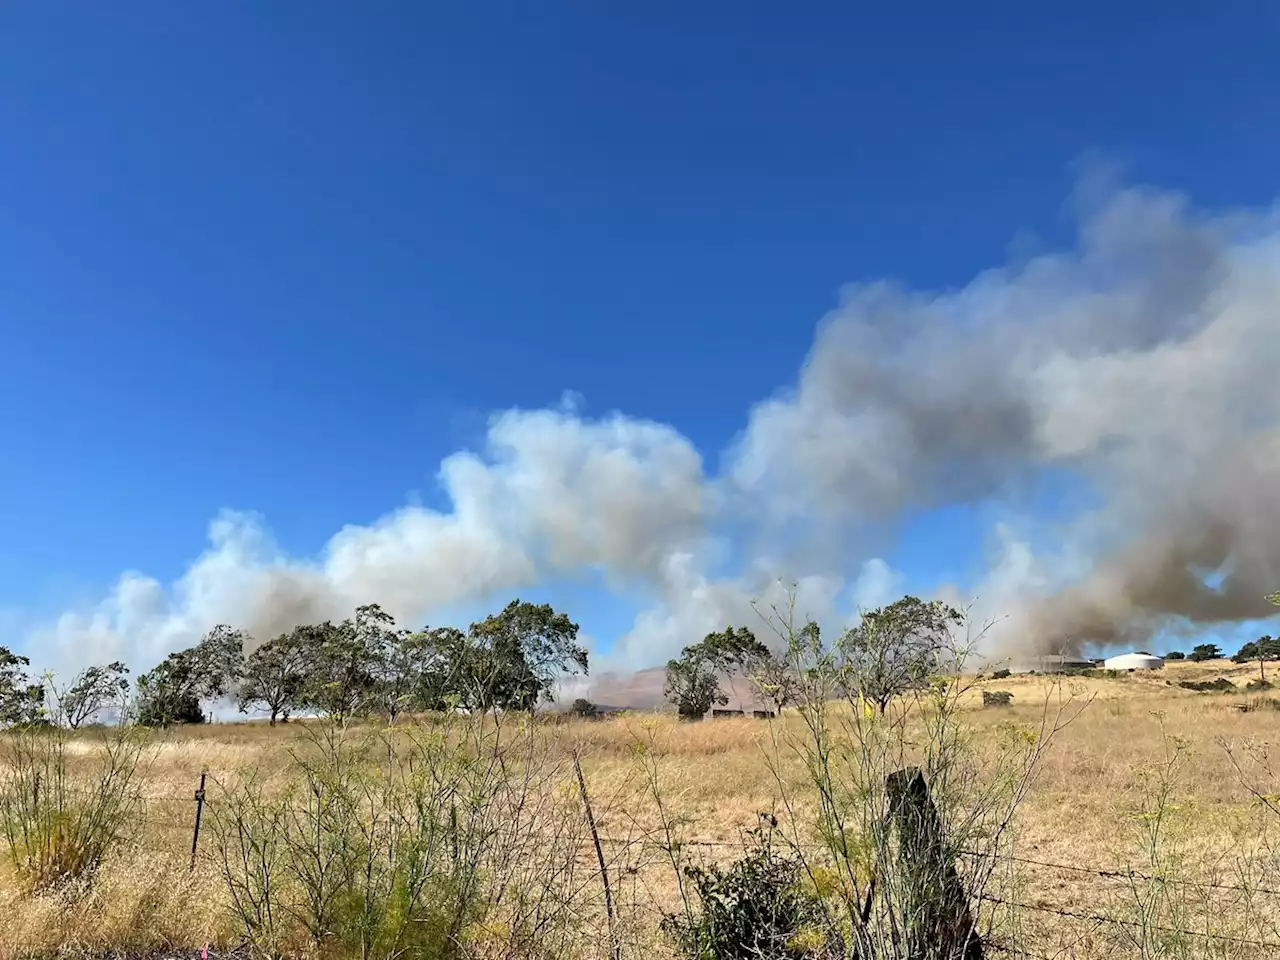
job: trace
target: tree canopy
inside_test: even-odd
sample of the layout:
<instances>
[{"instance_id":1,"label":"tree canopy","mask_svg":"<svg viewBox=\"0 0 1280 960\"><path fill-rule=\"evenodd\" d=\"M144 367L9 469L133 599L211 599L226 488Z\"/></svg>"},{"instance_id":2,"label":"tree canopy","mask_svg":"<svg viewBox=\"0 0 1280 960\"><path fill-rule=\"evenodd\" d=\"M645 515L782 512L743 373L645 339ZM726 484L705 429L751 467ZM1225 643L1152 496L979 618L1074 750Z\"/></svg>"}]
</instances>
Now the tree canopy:
<instances>
[{"instance_id":1,"label":"tree canopy","mask_svg":"<svg viewBox=\"0 0 1280 960\"><path fill-rule=\"evenodd\" d=\"M29 658L12 653L8 648L0 646L0 725L11 726L37 722L42 718L43 712L44 691L41 683L31 681L26 672L30 664Z\"/></svg>"},{"instance_id":2,"label":"tree canopy","mask_svg":"<svg viewBox=\"0 0 1280 960\"><path fill-rule=\"evenodd\" d=\"M224 696L230 692L241 673L246 634L227 625L217 625L194 646L171 654L151 671L138 677L137 721L146 726L169 726L175 723L201 723L204 717L201 701Z\"/></svg>"},{"instance_id":3,"label":"tree canopy","mask_svg":"<svg viewBox=\"0 0 1280 960\"><path fill-rule=\"evenodd\" d=\"M307 627L297 627L290 632L279 636L257 647L246 660L238 692L239 709L244 712L259 708L268 712L270 725L275 725L279 719L286 721L301 706L309 675L309 650L307 644Z\"/></svg>"},{"instance_id":4,"label":"tree canopy","mask_svg":"<svg viewBox=\"0 0 1280 960\"><path fill-rule=\"evenodd\" d=\"M254 648L246 634L221 624L192 647L172 654L137 680L136 716L141 724L157 726L202 722L205 701L232 696L242 712L262 711L273 725L302 712L340 719L378 715L392 721L405 712L453 708L527 710L553 699L554 684L566 673L587 672L588 653L577 641L578 625L549 605L514 600L499 612L474 623L465 632L452 627L403 629L377 604L362 605L343 621L301 625ZM90 713L88 691L108 688L104 677L123 663L94 669L72 685L85 704L76 713Z\"/></svg>"},{"instance_id":5,"label":"tree canopy","mask_svg":"<svg viewBox=\"0 0 1280 960\"><path fill-rule=\"evenodd\" d=\"M964 616L956 609L940 601L923 601L913 596L907 596L887 606L864 612L858 624L846 631L836 643L848 689L867 700L883 713L893 698L909 689L923 685L931 674L946 666L945 658L952 653L952 631L964 623Z\"/></svg>"},{"instance_id":6,"label":"tree canopy","mask_svg":"<svg viewBox=\"0 0 1280 960\"><path fill-rule=\"evenodd\" d=\"M128 669L123 662L116 661L104 666L91 666L82 671L58 698L58 705L62 720L72 729L76 729L111 706L124 708L129 689Z\"/></svg>"},{"instance_id":7,"label":"tree canopy","mask_svg":"<svg viewBox=\"0 0 1280 960\"><path fill-rule=\"evenodd\" d=\"M469 681L468 705L509 709L531 709L540 701L550 702L556 681L564 674L588 673L588 653L577 641L579 626L547 604L538 605L517 599L512 601L499 613L471 625L463 654L464 672Z\"/></svg>"},{"instance_id":8,"label":"tree canopy","mask_svg":"<svg viewBox=\"0 0 1280 960\"><path fill-rule=\"evenodd\" d=\"M1265 680L1265 661L1280 659L1280 639L1273 638L1269 635L1264 635L1256 640L1245 643L1232 658L1234 662L1241 663L1258 661L1261 679Z\"/></svg>"},{"instance_id":9,"label":"tree canopy","mask_svg":"<svg viewBox=\"0 0 1280 960\"><path fill-rule=\"evenodd\" d=\"M1187 659L1196 662L1202 662L1222 658L1222 652L1219 646L1213 643L1205 643L1194 646Z\"/></svg>"},{"instance_id":10,"label":"tree canopy","mask_svg":"<svg viewBox=\"0 0 1280 960\"><path fill-rule=\"evenodd\" d=\"M675 705L680 716L687 719L701 718L714 705L728 703L728 698L720 688L721 677L737 670L747 670L771 657L768 649L748 628L728 626L723 631L710 633L701 641L683 648L681 655L668 661L663 695Z\"/></svg>"}]
</instances>

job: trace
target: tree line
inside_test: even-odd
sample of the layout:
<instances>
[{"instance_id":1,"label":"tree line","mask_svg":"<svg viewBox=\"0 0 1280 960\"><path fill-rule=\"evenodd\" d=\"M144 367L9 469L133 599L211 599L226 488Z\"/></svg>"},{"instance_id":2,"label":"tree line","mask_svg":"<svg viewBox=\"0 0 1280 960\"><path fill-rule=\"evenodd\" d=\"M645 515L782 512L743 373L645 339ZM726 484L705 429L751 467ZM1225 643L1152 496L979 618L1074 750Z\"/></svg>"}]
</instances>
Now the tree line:
<instances>
[{"instance_id":1,"label":"tree line","mask_svg":"<svg viewBox=\"0 0 1280 960\"><path fill-rule=\"evenodd\" d=\"M959 650L953 634L966 623L966 615L945 603L907 596L884 607L865 612L858 623L824 646L817 623L811 621L785 635L786 650L775 654L747 628L730 626L688 646L667 663L664 695L683 719L699 719L714 706L729 703L721 683L735 676L745 678L761 698L778 710L795 701L809 668L821 662L823 675L837 679L841 695L854 695L869 708L883 713L893 698L909 690L927 686L936 675L955 669ZM1266 661L1280 659L1280 639L1265 635L1243 645L1231 658L1238 663L1257 662L1264 682ZM1189 655L1176 650L1165 655L1168 660L1208 661L1225 656L1218 644L1196 644ZM1280 607L1279 592L1267 598Z\"/></svg>"},{"instance_id":2,"label":"tree line","mask_svg":"<svg viewBox=\"0 0 1280 960\"><path fill-rule=\"evenodd\" d=\"M953 632L966 621L963 613L944 603L907 596L884 607L864 612L855 626L848 628L824 647L818 624L810 620L798 628L786 623L781 636L786 648L776 654L747 628L730 626L682 649L681 655L667 662L664 694L683 719L699 719L714 706L729 703L721 682L738 675L744 677L760 697L779 711L796 700L813 667L822 666L819 675L836 678L843 694L855 696L883 714L894 697L914 688L925 686L936 673L957 667Z\"/></svg>"},{"instance_id":3,"label":"tree line","mask_svg":"<svg viewBox=\"0 0 1280 960\"><path fill-rule=\"evenodd\" d=\"M0 727L57 722L76 728L111 709L147 727L204 722L203 703L231 697L241 712L262 713L274 725L300 713L334 717L383 716L393 723L401 713L448 710L531 710L540 702L550 702L556 681L566 674L588 673L588 653L577 641L579 626L553 607L516 600L463 631L453 627L398 628L392 616L375 604L359 606L351 619L299 626L260 645L229 625L214 626L195 646L173 653L131 685L123 662L87 667L64 688L57 687L51 676L37 681L28 675L29 660L0 645ZM664 696L684 719L700 718L715 706L729 703L721 683L740 675L778 711L797 699L807 663L820 659L851 684L862 701L883 712L895 695L927 683L953 649L952 632L966 621L962 613L949 605L909 596L868 613L824 647L818 625L810 621L784 638L784 649L775 653L746 627L729 626L689 645L667 663ZM1265 679L1265 661L1280 659L1280 639L1266 635L1243 645L1232 658L1237 662L1257 661ZM1189 655L1173 650L1165 659L1204 661L1224 656L1217 644L1197 644ZM581 699L571 707L574 713L594 715L595 706ZM1268 598L1280 606L1280 593Z\"/></svg>"},{"instance_id":4,"label":"tree line","mask_svg":"<svg viewBox=\"0 0 1280 960\"><path fill-rule=\"evenodd\" d=\"M1265 665L1267 661L1280 660L1280 639L1267 634L1260 637L1256 640L1244 643L1237 652L1229 658L1236 663L1258 662L1261 679L1266 680ZM1213 643L1197 644L1188 655L1176 650L1166 654L1165 660L1187 660L1198 662L1220 659L1226 656L1218 645Z\"/></svg>"},{"instance_id":5,"label":"tree line","mask_svg":"<svg viewBox=\"0 0 1280 960\"><path fill-rule=\"evenodd\" d=\"M465 631L452 627L398 628L393 617L376 604L359 606L351 619L298 626L257 646L245 632L225 624L216 626L191 647L172 653L130 685L127 666L122 661L85 669L63 688L50 676L38 680L28 676L29 660L0 646L0 723L6 726L60 723L75 728L113 709L134 722L153 727L204 722L204 702L231 698L242 712L264 714L273 725L300 714L335 717L382 716L393 722L403 713L452 709L532 710L539 702L550 701L555 683L562 675L588 672L588 653L578 642L579 625L550 606L515 600L500 611L470 625Z\"/></svg>"}]
</instances>

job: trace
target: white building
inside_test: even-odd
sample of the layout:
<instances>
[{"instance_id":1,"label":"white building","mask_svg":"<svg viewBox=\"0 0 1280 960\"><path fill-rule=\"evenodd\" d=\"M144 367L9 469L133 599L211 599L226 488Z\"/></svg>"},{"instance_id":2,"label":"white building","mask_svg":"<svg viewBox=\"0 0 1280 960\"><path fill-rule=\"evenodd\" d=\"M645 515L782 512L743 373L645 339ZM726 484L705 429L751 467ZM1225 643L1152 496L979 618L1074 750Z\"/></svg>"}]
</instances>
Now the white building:
<instances>
[{"instance_id":1,"label":"white building","mask_svg":"<svg viewBox=\"0 0 1280 960\"><path fill-rule=\"evenodd\" d=\"M1137 670L1152 670L1164 668L1165 663L1164 659L1160 657L1141 652L1133 652L1112 657L1105 660L1103 665L1105 669L1112 670L1132 671Z\"/></svg>"}]
</instances>

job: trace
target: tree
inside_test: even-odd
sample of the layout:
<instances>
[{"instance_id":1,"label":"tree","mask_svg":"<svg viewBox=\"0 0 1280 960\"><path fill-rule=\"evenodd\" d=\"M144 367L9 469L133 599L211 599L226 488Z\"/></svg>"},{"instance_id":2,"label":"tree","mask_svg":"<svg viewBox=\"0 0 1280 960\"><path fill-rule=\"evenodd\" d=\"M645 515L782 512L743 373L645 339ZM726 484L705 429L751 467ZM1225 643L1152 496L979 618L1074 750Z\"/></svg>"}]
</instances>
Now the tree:
<instances>
[{"instance_id":1,"label":"tree","mask_svg":"<svg viewBox=\"0 0 1280 960\"><path fill-rule=\"evenodd\" d=\"M14 654L6 647L0 646L0 726L16 726L40 722L44 715L44 689L42 684L33 682L27 677L26 668L31 664L27 657Z\"/></svg>"},{"instance_id":2,"label":"tree","mask_svg":"<svg viewBox=\"0 0 1280 960\"><path fill-rule=\"evenodd\" d=\"M387 700L390 689L387 683L392 667L395 644L401 634L395 630L395 619L377 604L366 604L356 608L355 617L334 625L331 621L298 628L307 664L306 679L299 700L301 704L338 720L356 716L389 712Z\"/></svg>"},{"instance_id":3,"label":"tree","mask_svg":"<svg viewBox=\"0 0 1280 960\"><path fill-rule=\"evenodd\" d=\"M197 724L206 722L199 696L190 687L189 681L190 672L186 662L175 655L171 655L153 670L138 677L136 689L137 724L148 727L167 727L177 724Z\"/></svg>"},{"instance_id":4,"label":"tree","mask_svg":"<svg viewBox=\"0 0 1280 960\"><path fill-rule=\"evenodd\" d=\"M428 670L435 665L436 655L432 633L427 630L415 632L407 630L392 631L388 629L376 640L378 647L373 669L373 695L377 711L386 716L389 723L394 724L401 713L426 706L424 677Z\"/></svg>"},{"instance_id":5,"label":"tree","mask_svg":"<svg viewBox=\"0 0 1280 960\"><path fill-rule=\"evenodd\" d=\"M479 709L512 706L502 690L512 686L511 677L522 677L526 686L537 687L537 682L523 662L505 663L490 647L489 638L474 636L453 627L426 627L416 632L400 631L392 638L377 672L378 698L384 712L394 721L395 715L407 709L441 711L460 706Z\"/></svg>"},{"instance_id":6,"label":"tree","mask_svg":"<svg viewBox=\"0 0 1280 960\"><path fill-rule=\"evenodd\" d=\"M230 693L243 668L243 651L247 638L245 634L226 625L217 625L193 647L171 654L154 669L138 678L138 721L141 725L166 727L175 723L200 723L204 719L201 701L221 697Z\"/></svg>"},{"instance_id":7,"label":"tree","mask_svg":"<svg viewBox=\"0 0 1280 960\"><path fill-rule=\"evenodd\" d=\"M1205 643L1194 646L1188 658L1190 660L1194 662L1202 662L1221 658L1222 654L1218 645L1211 643Z\"/></svg>"},{"instance_id":8,"label":"tree","mask_svg":"<svg viewBox=\"0 0 1280 960\"><path fill-rule=\"evenodd\" d=\"M779 715L785 707L796 699L799 691L799 679L784 656L770 654L755 663L750 669L749 678L758 695L771 703Z\"/></svg>"},{"instance_id":9,"label":"tree","mask_svg":"<svg viewBox=\"0 0 1280 960\"><path fill-rule=\"evenodd\" d=\"M58 698L58 708L63 720L71 729L75 729L111 705L124 703L129 691L128 669L122 662L116 661L104 666L91 666L82 671L71 684Z\"/></svg>"},{"instance_id":10,"label":"tree","mask_svg":"<svg viewBox=\"0 0 1280 960\"><path fill-rule=\"evenodd\" d=\"M1167 661L1180 661L1186 659L1186 654L1180 651L1171 651L1166 654L1164 659Z\"/></svg>"},{"instance_id":11,"label":"tree","mask_svg":"<svg viewBox=\"0 0 1280 960\"><path fill-rule=\"evenodd\" d=\"M477 698L470 694L478 689L473 674L475 666L471 645L466 633L454 627L425 628L414 636L419 664L415 701L422 709L440 711L449 708L450 704L471 706Z\"/></svg>"},{"instance_id":12,"label":"tree","mask_svg":"<svg viewBox=\"0 0 1280 960\"><path fill-rule=\"evenodd\" d=\"M883 714L895 696L926 683L930 675L938 670L951 650L952 629L964 623L964 616L954 608L940 601L923 601L913 596L907 596L885 607L865 612L858 625L847 630L837 642L847 686L850 690L873 704Z\"/></svg>"},{"instance_id":13,"label":"tree","mask_svg":"<svg viewBox=\"0 0 1280 960\"><path fill-rule=\"evenodd\" d=\"M572 715L577 716L582 718L593 719L598 717L600 712L596 705L590 701L584 698L575 699L568 712Z\"/></svg>"},{"instance_id":14,"label":"tree","mask_svg":"<svg viewBox=\"0 0 1280 960\"><path fill-rule=\"evenodd\" d=\"M304 705L339 721L357 714L368 708L372 699L374 681L371 669L374 652L364 645L368 633L359 630L355 621L348 619L336 624L329 621L303 627L309 668L302 698Z\"/></svg>"},{"instance_id":15,"label":"tree","mask_svg":"<svg viewBox=\"0 0 1280 960\"><path fill-rule=\"evenodd\" d=\"M749 649L746 665L748 677L758 696L772 704L778 714L796 699L800 691L800 678L789 660L790 650L775 654L761 643L758 648ZM802 649L817 649L820 645L820 633L818 624L810 620L796 635L795 639Z\"/></svg>"},{"instance_id":16,"label":"tree","mask_svg":"<svg viewBox=\"0 0 1280 960\"><path fill-rule=\"evenodd\" d=\"M664 686L664 697L675 705L681 719L700 720L714 704L727 704L728 698L720 689L716 665L701 644L694 644L684 648L680 657L669 660L666 667L666 678Z\"/></svg>"},{"instance_id":17,"label":"tree","mask_svg":"<svg viewBox=\"0 0 1280 960\"><path fill-rule=\"evenodd\" d=\"M729 699L720 689L720 674L728 675L737 670L750 670L771 657L770 652L749 629L727 626L724 631L709 633L701 642L684 647L681 657L668 661L663 695L677 707L679 715L684 718L700 718L715 704L725 705Z\"/></svg>"},{"instance_id":18,"label":"tree","mask_svg":"<svg viewBox=\"0 0 1280 960\"><path fill-rule=\"evenodd\" d=\"M259 646L247 659L238 690L239 708L242 712L259 707L269 712L269 724L274 727L279 719L287 723L291 713L299 707L308 678L308 647L305 627L296 627L293 631L279 636Z\"/></svg>"},{"instance_id":19,"label":"tree","mask_svg":"<svg viewBox=\"0 0 1280 960\"><path fill-rule=\"evenodd\" d=\"M728 626L722 631L708 634L701 643L707 655L719 670L727 673L736 668L746 668L770 657L770 650L755 637L753 632L747 628Z\"/></svg>"},{"instance_id":20,"label":"tree","mask_svg":"<svg viewBox=\"0 0 1280 960\"><path fill-rule=\"evenodd\" d=\"M588 653L577 641L579 626L547 604L537 605L515 599L503 611L471 625L468 632L465 672L482 708L531 709L540 701L551 702L555 683L563 674L588 673Z\"/></svg>"},{"instance_id":21,"label":"tree","mask_svg":"<svg viewBox=\"0 0 1280 960\"><path fill-rule=\"evenodd\" d=\"M1280 659L1280 639L1275 639L1268 635L1264 635L1257 640L1246 643L1240 649L1232 658L1234 662L1243 663L1256 660L1259 665L1261 679L1265 682L1265 661L1270 660Z\"/></svg>"}]
</instances>

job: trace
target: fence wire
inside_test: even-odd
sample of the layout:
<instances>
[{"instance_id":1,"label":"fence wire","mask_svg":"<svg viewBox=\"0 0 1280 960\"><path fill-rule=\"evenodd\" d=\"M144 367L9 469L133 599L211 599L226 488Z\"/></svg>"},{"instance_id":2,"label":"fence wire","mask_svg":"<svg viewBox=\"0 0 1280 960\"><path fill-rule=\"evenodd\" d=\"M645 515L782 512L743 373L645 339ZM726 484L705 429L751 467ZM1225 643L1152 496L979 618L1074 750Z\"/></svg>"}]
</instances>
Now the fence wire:
<instances>
[{"instance_id":1,"label":"fence wire","mask_svg":"<svg viewBox=\"0 0 1280 960\"><path fill-rule=\"evenodd\" d=\"M980 894L979 899L985 901L1020 909L1063 917L1121 926L1143 928L1161 932L1233 943L1239 945L1252 946L1280 950L1280 942L1263 941L1226 934L1199 931L1131 920L1100 914L1091 914L1043 905L1030 904L1001 898L990 894Z\"/></svg>"},{"instance_id":2,"label":"fence wire","mask_svg":"<svg viewBox=\"0 0 1280 960\"><path fill-rule=\"evenodd\" d=\"M975 895L979 901L1031 912L1093 923L1092 933L1106 925L1130 928L1143 928L1159 932L1275 951L1280 957L1280 942L1150 923L1110 915L1009 899L985 892ZM956 856L974 859L996 858L1039 868L1072 872L1112 880L1138 880L1229 892L1280 897L1280 890L1203 880L1164 877L1135 870L1113 870L1045 860L1008 853L985 853L973 850L959 850ZM648 846L669 851L677 851L684 848L730 850L743 850L743 841L697 838L658 841L651 837L620 837L598 836L601 845L629 847ZM993 943L987 945L993 951L1023 960L1058 960L1074 954L1080 940L1048 955L1016 946ZM166 829L193 830L195 818L193 796L155 798L160 803L191 804L193 809L188 818L156 819L151 825ZM147 852L177 854L186 852L138 842L134 847ZM820 845L804 845L788 841L788 845L797 850L809 853L825 852L829 849ZM238 948L228 952L207 951L208 959L237 956ZM209 856L200 850L200 861ZM585 837L584 846L592 842L591 837ZM592 853L584 850L584 858Z\"/></svg>"},{"instance_id":3,"label":"fence wire","mask_svg":"<svg viewBox=\"0 0 1280 960\"><path fill-rule=\"evenodd\" d=\"M1108 870L1040 860L1010 854L1000 853L998 858L1022 864L1092 875L1102 878L1128 880L1137 879L1179 886L1190 886L1205 889L1213 889L1241 893L1280 896L1280 890L1264 887L1250 887L1189 878L1164 877L1135 870ZM984 858L992 855L968 850L958 852L962 856L977 858Z\"/></svg>"}]
</instances>

